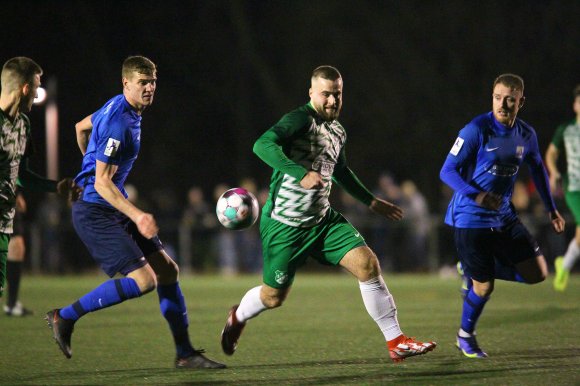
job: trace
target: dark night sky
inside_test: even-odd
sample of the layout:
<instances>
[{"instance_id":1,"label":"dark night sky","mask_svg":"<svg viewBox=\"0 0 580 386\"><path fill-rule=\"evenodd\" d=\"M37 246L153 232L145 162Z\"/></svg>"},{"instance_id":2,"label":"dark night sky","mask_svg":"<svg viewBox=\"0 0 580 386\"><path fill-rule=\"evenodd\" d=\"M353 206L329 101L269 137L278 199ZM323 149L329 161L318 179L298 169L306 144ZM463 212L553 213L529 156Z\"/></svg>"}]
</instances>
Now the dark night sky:
<instances>
[{"instance_id":1,"label":"dark night sky","mask_svg":"<svg viewBox=\"0 0 580 386\"><path fill-rule=\"evenodd\" d=\"M382 170L390 170L400 179L412 178L434 203L439 189L438 171L457 133L472 118L491 109L491 83L498 74L511 71L525 77L527 102L520 116L536 128L542 151L546 148L557 123L572 116L572 88L580 82L580 1L565 1L315 1L21 1L2 4L1 62L15 55L31 56L45 69L44 82L53 77L57 79L60 122L60 175L76 175L81 161L74 136L74 123L100 107L107 99L121 92L120 67L125 56L139 53L149 57L159 65L159 82L154 105L144 112L141 155L129 180L145 193L162 186L172 187L181 198L188 187L200 184L209 194L216 183L224 181L234 185L241 177L249 175L265 186L271 171L252 154L252 142L286 112L308 101L309 73L320 63L338 66L344 78L344 103L341 121L349 133L347 156L352 169L371 187ZM31 113L39 149L44 138L42 107ZM42 155L35 162L39 172L45 171Z\"/></svg>"}]
</instances>

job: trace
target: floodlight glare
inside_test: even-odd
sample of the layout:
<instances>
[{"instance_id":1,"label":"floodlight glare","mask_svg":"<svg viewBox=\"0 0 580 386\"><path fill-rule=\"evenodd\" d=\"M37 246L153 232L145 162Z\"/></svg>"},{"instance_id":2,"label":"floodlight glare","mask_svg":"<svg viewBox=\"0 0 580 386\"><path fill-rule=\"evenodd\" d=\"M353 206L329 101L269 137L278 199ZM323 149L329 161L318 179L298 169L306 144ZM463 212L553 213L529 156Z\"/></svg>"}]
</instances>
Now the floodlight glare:
<instances>
[{"instance_id":1,"label":"floodlight glare","mask_svg":"<svg viewBox=\"0 0 580 386\"><path fill-rule=\"evenodd\" d=\"M41 87L40 86L37 90L37 94L33 102L35 104L41 104L46 100L47 94L45 89Z\"/></svg>"}]
</instances>

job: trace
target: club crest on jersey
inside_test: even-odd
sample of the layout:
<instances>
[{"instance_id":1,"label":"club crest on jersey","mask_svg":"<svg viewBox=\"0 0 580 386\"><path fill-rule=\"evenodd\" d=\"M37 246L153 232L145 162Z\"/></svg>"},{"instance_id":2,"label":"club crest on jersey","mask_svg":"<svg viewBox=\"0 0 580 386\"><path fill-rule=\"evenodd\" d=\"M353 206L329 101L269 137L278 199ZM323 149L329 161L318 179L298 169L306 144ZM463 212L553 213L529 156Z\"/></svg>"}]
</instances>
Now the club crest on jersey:
<instances>
[{"instance_id":1,"label":"club crest on jersey","mask_svg":"<svg viewBox=\"0 0 580 386\"><path fill-rule=\"evenodd\" d=\"M109 138L106 147L104 151L104 155L111 157L114 157L116 154L120 145L120 141L113 138Z\"/></svg>"},{"instance_id":2,"label":"club crest on jersey","mask_svg":"<svg viewBox=\"0 0 580 386\"><path fill-rule=\"evenodd\" d=\"M521 159L523 158L524 150L524 146L517 146L516 149L516 158Z\"/></svg>"},{"instance_id":3,"label":"club crest on jersey","mask_svg":"<svg viewBox=\"0 0 580 386\"><path fill-rule=\"evenodd\" d=\"M279 284L283 284L287 282L288 278L288 276L286 272L278 270L276 270L275 273L275 281Z\"/></svg>"},{"instance_id":4,"label":"club crest on jersey","mask_svg":"<svg viewBox=\"0 0 580 386\"><path fill-rule=\"evenodd\" d=\"M460 149L461 149L464 142L464 141L465 140L460 137L458 137L455 142L451 150L450 149L450 154L454 155L455 156L459 153Z\"/></svg>"}]
</instances>

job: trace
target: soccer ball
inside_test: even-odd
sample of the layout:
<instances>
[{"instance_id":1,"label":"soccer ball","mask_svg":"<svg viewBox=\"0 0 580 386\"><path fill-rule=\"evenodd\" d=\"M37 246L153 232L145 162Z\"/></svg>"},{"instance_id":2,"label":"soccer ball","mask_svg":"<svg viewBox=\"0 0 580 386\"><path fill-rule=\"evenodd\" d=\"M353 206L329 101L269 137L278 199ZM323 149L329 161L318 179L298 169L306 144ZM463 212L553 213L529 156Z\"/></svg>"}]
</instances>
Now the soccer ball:
<instances>
[{"instance_id":1,"label":"soccer ball","mask_svg":"<svg viewBox=\"0 0 580 386\"><path fill-rule=\"evenodd\" d=\"M257 220L259 213L259 206L258 201L254 195L246 189L238 187L228 190L221 195L217 202L216 209L216 214L221 224L228 229L237 230L245 229L253 225Z\"/></svg>"}]
</instances>

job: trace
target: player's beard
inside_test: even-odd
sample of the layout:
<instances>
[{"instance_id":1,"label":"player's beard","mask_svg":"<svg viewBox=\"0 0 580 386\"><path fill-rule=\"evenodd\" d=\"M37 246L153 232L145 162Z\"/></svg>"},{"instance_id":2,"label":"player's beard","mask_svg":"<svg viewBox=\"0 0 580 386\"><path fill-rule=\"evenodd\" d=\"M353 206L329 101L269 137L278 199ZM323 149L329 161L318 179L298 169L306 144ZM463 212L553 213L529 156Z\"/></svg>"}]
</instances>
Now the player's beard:
<instances>
[{"instance_id":1,"label":"player's beard","mask_svg":"<svg viewBox=\"0 0 580 386\"><path fill-rule=\"evenodd\" d=\"M323 106L317 106L316 110L319 115L324 121L329 122L333 121L337 119L338 119L340 112L340 106L336 106L338 107L334 109L328 109L328 110Z\"/></svg>"},{"instance_id":2,"label":"player's beard","mask_svg":"<svg viewBox=\"0 0 580 386\"><path fill-rule=\"evenodd\" d=\"M494 113L494 115L495 119L500 123L506 126L510 124L515 117L513 110L502 108L503 109L497 110ZM504 114L500 114L500 111L501 110L501 111Z\"/></svg>"}]
</instances>

